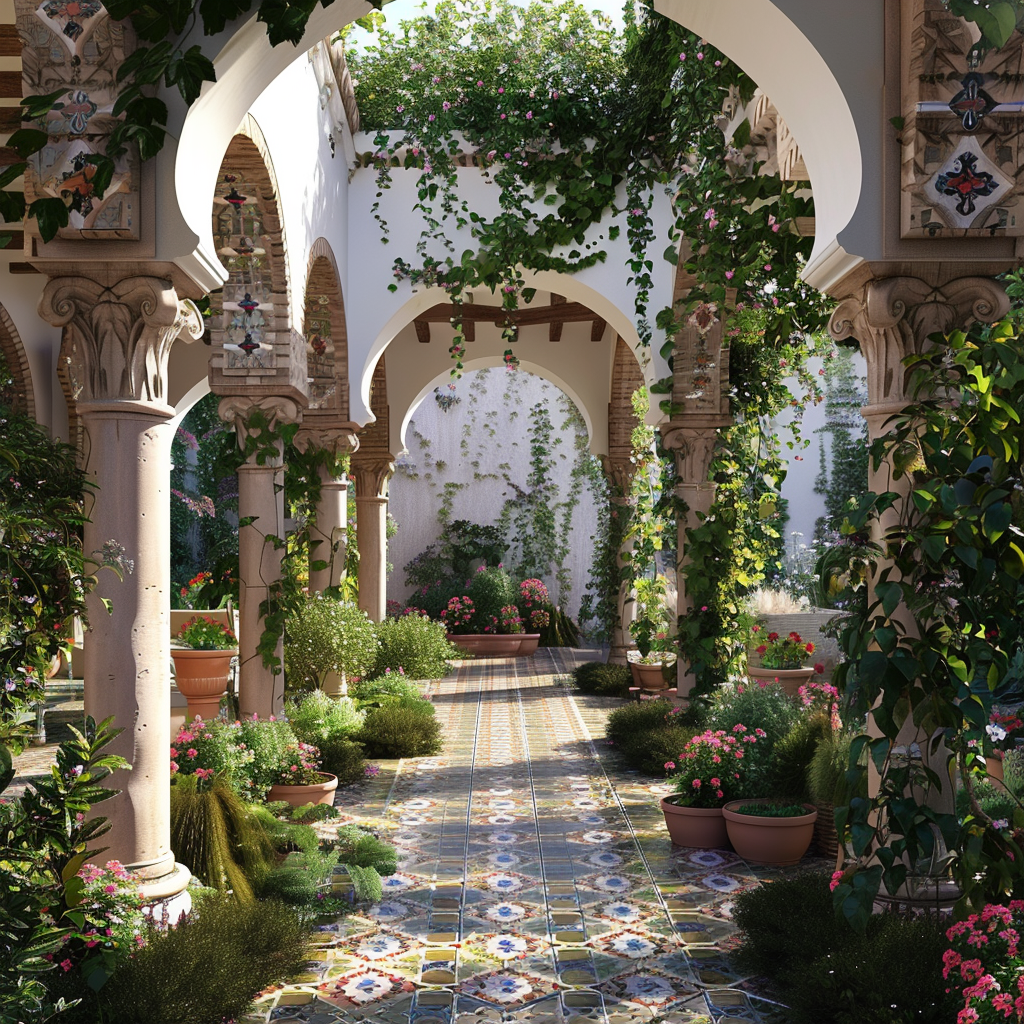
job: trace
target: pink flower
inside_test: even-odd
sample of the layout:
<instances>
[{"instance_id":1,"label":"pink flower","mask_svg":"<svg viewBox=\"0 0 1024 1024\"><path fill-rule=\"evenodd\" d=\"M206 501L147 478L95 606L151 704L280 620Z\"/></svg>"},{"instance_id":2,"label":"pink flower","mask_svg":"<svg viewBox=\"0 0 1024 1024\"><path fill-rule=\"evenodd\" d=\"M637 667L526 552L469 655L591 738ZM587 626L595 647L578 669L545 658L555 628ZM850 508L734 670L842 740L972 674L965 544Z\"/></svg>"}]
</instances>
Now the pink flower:
<instances>
[{"instance_id":1,"label":"pink flower","mask_svg":"<svg viewBox=\"0 0 1024 1024\"><path fill-rule=\"evenodd\" d=\"M107 884L103 889L104 892L110 894L117 892L117 887L112 884Z\"/></svg>"},{"instance_id":2,"label":"pink flower","mask_svg":"<svg viewBox=\"0 0 1024 1024\"><path fill-rule=\"evenodd\" d=\"M198 755L198 751L194 748L189 748L186 752L187 756L191 759L194 759Z\"/></svg>"},{"instance_id":3,"label":"pink flower","mask_svg":"<svg viewBox=\"0 0 1024 1024\"><path fill-rule=\"evenodd\" d=\"M526 114L526 119L529 120L533 119L533 112L529 110Z\"/></svg>"},{"instance_id":4,"label":"pink flower","mask_svg":"<svg viewBox=\"0 0 1024 1024\"><path fill-rule=\"evenodd\" d=\"M60 967L66 972L71 970L73 965L71 959L66 959L60 962Z\"/></svg>"},{"instance_id":5,"label":"pink flower","mask_svg":"<svg viewBox=\"0 0 1024 1024\"><path fill-rule=\"evenodd\" d=\"M832 875L830 883L830 890L833 891L838 887L843 877L844 871L837 870Z\"/></svg>"},{"instance_id":6,"label":"pink flower","mask_svg":"<svg viewBox=\"0 0 1024 1024\"><path fill-rule=\"evenodd\" d=\"M676 768L676 764L672 761L664 762L664 768L667 770L672 770Z\"/></svg>"},{"instance_id":7,"label":"pink flower","mask_svg":"<svg viewBox=\"0 0 1024 1024\"><path fill-rule=\"evenodd\" d=\"M476 84L478 88L479 87L483 87L484 83L482 80L478 80Z\"/></svg>"},{"instance_id":8,"label":"pink flower","mask_svg":"<svg viewBox=\"0 0 1024 1024\"><path fill-rule=\"evenodd\" d=\"M731 280L735 276L735 272L731 270L725 271L725 276L727 280Z\"/></svg>"},{"instance_id":9,"label":"pink flower","mask_svg":"<svg viewBox=\"0 0 1024 1024\"><path fill-rule=\"evenodd\" d=\"M681 61L685 61L686 59L686 53L682 51L679 55L679 60Z\"/></svg>"},{"instance_id":10,"label":"pink flower","mask_svg":"<svg viewBox=\"0 0 1024 1024\"><path fill-rule=\"evenodd\" d=\"M702 784L700 779L693 779L692 785L694 789L699 789Z\"/></svg>"}]
</instances>

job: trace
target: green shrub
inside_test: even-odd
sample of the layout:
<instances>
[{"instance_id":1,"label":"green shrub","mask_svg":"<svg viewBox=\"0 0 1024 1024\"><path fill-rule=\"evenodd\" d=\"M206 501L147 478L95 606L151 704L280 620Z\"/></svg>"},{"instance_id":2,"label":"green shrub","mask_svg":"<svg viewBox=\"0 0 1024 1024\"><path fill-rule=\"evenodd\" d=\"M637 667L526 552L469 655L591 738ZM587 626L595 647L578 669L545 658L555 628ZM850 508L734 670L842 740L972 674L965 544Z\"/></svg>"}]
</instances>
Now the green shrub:
<instances>
[{"instance_id":1,"label":"green shrub","mask_svg":"<svg viewBox=\"0 0 1024 1024\"><path fill-rule=\"evenodd\" d=\"M351 865L348 869L355 893L357 899L371 903L379 903L383 897L383 888L381 875L372 867L363 868L357 865Z\"/></svg>"},{"instance_id":2,"label":"green shrub","mask_svg":"<svg viewBox=\"0 0 1024 1024\"><path fill-rule=\"evenodd\" d=\"M475 632L484 632L485 628L501 622L501 609L509 605L518 606L519 590L507 571L502 568L494 568L482 568L470 576L469 585L465 592L472 599L475 615L468 631Z\"/></svg>"},{"instance_id":3,"label":"green shrub","mask_svg":"<svg viewBox=\"0 0 1024 1024\"><path fill-rule=\"evenodd\" d=\"M843 779L848 768L852 739L851 733L832 731L822 737L808 767L807 778L809 795L814 803L824 805L835 803L837 787Z\"/></svg>"},{"instance_id":4,"label":"green shrub","mask_svg":"<svg viewBox=\"0 0 1024 1024\"><path fill-rule=\"evenodd\" d=\"M776 818L781 818L802 816L809 813L806 807L801 804L768 803L745 803L733 809L736 813L754 816Z\"/></svg>"},{"instance_id":5,"label":"green shrub","mask_svg":"<svg viewBox=\"0 0 1024 1024\"><path fill-rule=\"evenodd\" d=\"M449 670L448 659L457 659L462 656L458 649L446 639L446 630L443 623L434 621L423 615L411 614L398 618L386 619L376 626L379 649L373 672L375 676L383 675L389 668L393 673L403 669L406 677L412 679L436 679L445 676Z\"/></svg>"},{"instance_id":6,"label":"green shrub","mask_svg":"<svg viewBox=\"0 0 1024 1024\"><path fill-rule=\"evenodd\" d=\"M1011 794L987 781L976 781L973 788L979 806L984 813L994 820L1004 819L1012 823L1014 816L1014 812L1018 805L1016 800ZM958 816L962 819L972 812L966 788L961 787L956 793L956 808Z\"/></svg>"},{"instance_id":7,"label":"green shrub","mask_svg":"<svg viewBox=\"0 0 1024 1024\"><path fill-rule=\"evenodd\" d=\"M439 724L432 714L426 714L412 707L390 706L372 709L367 714L363 729L359 736L369 757L396 758L426 756L438 753L442 746Z\"/></svg>"},{"instance_id":8,"label":"green shrub","mask_svg":"<svg viewBox=\"0 0 1024 1024\"><path fill-rule=\"evenodd\" d=\"M667 774L666 763L677 761L688 740L694 735L694 728L683 723L683 713L673 708L669 701L652 699L629 703L612 712L607 721L606 734L609 741L631 767L651 775L663 776Z\"/></svg>"},{"instance_id":9,"label":"green shrub","mask_svg":"<svg viewBox=\"0 0 1024 1024\"><path fill-rule=\"evenodd\" d=\"M365 759L363 746L360 742L340 736L333 736L321 742L319 746L323 770L338 777L339 785L348 785L362 780L365 776Z\"/></svg>"},{"instance_id":10,"label":"green shrub","mask_svg":"<svg viewBox=\"0 0 1024 1024\"><path fill-rule=\"evenodd\" d=\"M348 867L357 866L365 868L371 867L384 876L394 874L397 869L397 851L394 846L357 825L348 825L338 828L335 844L338 860Z\"/></svg>"},{"instance_id":11,"label":"green shrub","mask_svg":"<svg viewBox=\"0 0 1024 1024\"><path fill-rule=\"evenodd\" d=\"M768 772L767 793L763 794L779 797L789 797L803 801L809 799L808 771L818 747L832 732L831 722L827 714L819 713L800 719L792 729L775 744Z\"/></svg>"},{"instance_id":12,"label":"green shrub","mask_svg":"<svg viewBox=\"0 0 1024 1024\"><path fill-rule=\"evenodd\" d=\"M348 784L363 778L364 759L361 745L353 739L362 727L365 715L349 697L334 698L319 690L314 690L287 704L287 712L291 726L299 739L319 748L323 770L338 777L340 784Z\"/></svg>"},{"instance_id":13,"label":"green shrub","mask_svg":"<svg viewBox=\"0 0 1024 1024\"><path fill-rule=\"evenodd\" d=\"M418 688L403 676L396 673L389 673L374 679L359 681L349 685L349 692L359 709L367 709L391 706L412 707L427 712L419 706L430 703L424 700Z\"/></svg>"},{"instance_id":14,"label":"green shrub","mask_svg":"<svg viewBox=\"0 0 1024 1024\"><path fill-rule=\"evenodd\" d=\"M371 670L376 660L378 647L374 624L355 604L324 597L318 594L309 597L288 619L286 625L284 652L286 679L290 687L312 689L320 688L329 672L361 677Z\"/></svg>"},{"instance_id":15,"label":"green shrub","mask_svg":"<svg viewBox=\"0 0 1024 1024\"><path fill-rule=\"evenodd\" d=\"M581 692L604 696L625 698L629 696L629 688L632 684L631 672L628 666L609 664L598 662L584 662L573 671L573 679L576 686Z\"/></svg>"},{"instance_id":16,"label":"green shrub","mask_svg":"<svg viewBox=\"0 0 1024 1024\"><path fill-rule=\"evenodd\" d=\"M828 873L809 873L770 882L736 896L733 918L744 932L743 943L733 955L734 965L743 972L768 978L779 1000L788 1006L784 1019L789 1024L946 1024L956 1019L957 1002L946 993L942 972L942 954L948 946L944 933L947 921L889 913L872 916L864 936L855 932L833 912Z\"/></svg>"},{"instance_id":17,"label":"green shrub","mask_svg":"<svg viewBox=\"0 0 1024 1024\"><path fill-rule=\"evenodd\" d=\"M268 790L276 781L288 747L296 743L297 738L289 723L283 720L271 721L258 719L256 715L239 723L236 741L253 755L236 773L239 791L247 799L257 801L265 799Z\"/></svg>"},{"instance_id":18,"label":"green shrub","mask_svg":"<svg viewBox=\"0 0 1024 1024\"><path fill-rule=\"evenodd\" d=\"M106 1024L218 1024L245 1015L257 994L270 985L283 983L301 974L310 951L308 931L296 911L275 900L243 905L225 894L206 897L190 918L176 927L162 931L152 929L145 944L111 978L98 994L80 986L74 993L84 1001L61 1018L71 1024L93 1024L100 1019Z\"/></svg>"},{"instance_id":19,"label":"green shrub","mask_svg":"<svg viewBox=\"0 0 1024 1024\"><path fill-rule=\"evenodd\" d=\"M170 840L176 859L183 864L205 885L223 891L231 889L238 901L247 902L254 898L254 889L269 872L274 856L274 848L269 835L252 807L244 804L235 791L223 780L216 780L209 790L199 791L194 775L175 779L170 796Z\"/></svg>"}]
</instances>

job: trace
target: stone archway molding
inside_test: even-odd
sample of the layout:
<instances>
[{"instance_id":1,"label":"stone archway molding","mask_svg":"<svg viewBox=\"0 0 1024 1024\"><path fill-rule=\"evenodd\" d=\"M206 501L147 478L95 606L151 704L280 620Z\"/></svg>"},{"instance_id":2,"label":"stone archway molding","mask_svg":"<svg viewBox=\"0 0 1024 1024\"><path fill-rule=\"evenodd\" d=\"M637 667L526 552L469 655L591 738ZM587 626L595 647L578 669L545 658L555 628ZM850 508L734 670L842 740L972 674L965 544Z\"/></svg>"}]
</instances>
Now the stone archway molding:
<instances>
[{"instance_id":1,"label":"stone archway molding","mask_svg":"<svg viewBox=\"0 0 1024 1024\"><path fill-rule=\"evenodd\" d=\"M14 395L16 411L34 419L36 418L36 406L31 369L23 342L15 324L5 307L0 303L0 352L14 380Z\"/></svg>"}]
</instances>

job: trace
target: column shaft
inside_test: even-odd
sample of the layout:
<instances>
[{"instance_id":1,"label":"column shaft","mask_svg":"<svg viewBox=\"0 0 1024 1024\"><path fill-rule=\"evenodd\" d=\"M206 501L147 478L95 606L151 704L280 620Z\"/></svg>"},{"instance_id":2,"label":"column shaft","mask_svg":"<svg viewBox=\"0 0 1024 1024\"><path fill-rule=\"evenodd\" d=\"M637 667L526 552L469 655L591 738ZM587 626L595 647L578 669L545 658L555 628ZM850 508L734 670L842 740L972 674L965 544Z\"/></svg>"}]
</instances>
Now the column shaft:
<instances>
[{"instance_id":1,"label":"column shaft","mask_svg":"<svg viewBox=\"0 0 1024 1024\"><path fill-rule=\"evenodd\" d=\"M333 478L325 467L320 468L321 489L320 498L317 507L316 522L311 532L312 540L318 542L311 552L311 561L324 561L328 563L327 568L315 570L311 568L309 575L309 592L324 592L329 586L337 586L342 578L345 566L347 542L347 478Z\"/></svg>"},{"instance_id":2,"label":"column shaft","mask_svg":"<svg viewBox=\"0 0 1024 1024\"><path fill-rule=\"evenodd\" d=\"M387 561L386 518L389 499L385 496L361 496L356 492L356 537L359 554L359 607L366 612L373 621L381 622L386 614L386 571Z\"/></svg>"}]
</instances>

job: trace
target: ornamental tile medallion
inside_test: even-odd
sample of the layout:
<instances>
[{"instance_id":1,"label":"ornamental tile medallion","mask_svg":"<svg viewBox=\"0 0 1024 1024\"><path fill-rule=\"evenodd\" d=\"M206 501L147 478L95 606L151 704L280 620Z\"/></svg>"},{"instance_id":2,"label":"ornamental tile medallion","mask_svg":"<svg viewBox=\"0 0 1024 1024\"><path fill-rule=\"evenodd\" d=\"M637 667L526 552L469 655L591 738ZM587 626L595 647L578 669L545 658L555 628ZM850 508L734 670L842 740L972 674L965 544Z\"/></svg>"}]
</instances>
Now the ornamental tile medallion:
<instances>
[{"instance_id":1,"label":"ornamental tile medallion","mask_svg":"<svg viewBox=\"0 0 1024 1024\"><path fill-rule=\"evenodd\" d=\"M930 190L935 193L935 199L942 216L953 228L968 229L995 204L1012 189L1013 181L979 150L966 146L936 172L930 183Z\"/></svg>"},{"instance_id":2,"label":"ornamental tile medallion","mask_svg":"<svg viewBox=\"0 0 1024 1024\"><path fill-rule=\"evenodd\" d=\"M109 15L100 0L44 0L35 11L36 15L60 40L68 49L73 56L80 57L85 45L95 30Z\"/></svg>"}]
</instances>

